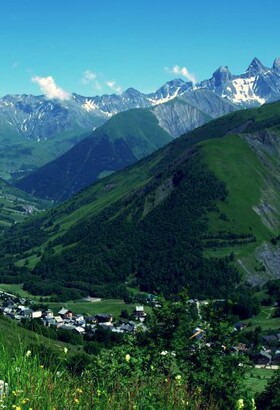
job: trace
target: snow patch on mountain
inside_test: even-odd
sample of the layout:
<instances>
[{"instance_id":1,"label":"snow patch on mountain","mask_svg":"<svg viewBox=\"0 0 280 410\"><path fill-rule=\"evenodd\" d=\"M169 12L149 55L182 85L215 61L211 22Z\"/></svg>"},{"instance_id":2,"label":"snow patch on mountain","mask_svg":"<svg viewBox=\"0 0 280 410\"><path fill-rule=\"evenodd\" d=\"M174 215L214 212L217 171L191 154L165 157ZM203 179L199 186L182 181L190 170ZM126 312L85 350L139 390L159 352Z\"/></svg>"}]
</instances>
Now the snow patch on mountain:
<instances>
[{"instance_id":1,"label":"snow patch on mountain","mask_svg":"<svg viewBox=\"0 0 280 410\"><path fill-rule=\"evenodd\" d=\"M151 102L152 107L153 106L166 103L172 100L178 96L180 89L180 87L178 87L173 94L169 94L165 97L159 98L148 98L148 101Z\"/></svg>"},{"instance_id":2,"label":"snow patch on mountain","mask_svg":"<svg viewBox=\"0 0 280 410\"><path fill-rule=\"evenodd\" d=\"M96 110L98 107L96 106L92 100L88 99L86 99L85 103L81 105L83 106L82 107L88 112Z\"/></svg>"},{"instance_id":3,"label":"snow patch on mountain","mask_svg":"<svg viewBox=\"0 0 280 410\"><path fill-rule=\"evenodd\" d=\"M252 76L248 78L239 78L232 80L232 84L233 90L229 87L226 88L234 92L233 93L232 97L229 97L232 102L238 104L243 103L247 103L251 101L257 102L261 105L265 103L267 101L263 98L262 98L255 94L254 89L254 85L256 80L256 76Z\"/></svg>"}]
</instances>

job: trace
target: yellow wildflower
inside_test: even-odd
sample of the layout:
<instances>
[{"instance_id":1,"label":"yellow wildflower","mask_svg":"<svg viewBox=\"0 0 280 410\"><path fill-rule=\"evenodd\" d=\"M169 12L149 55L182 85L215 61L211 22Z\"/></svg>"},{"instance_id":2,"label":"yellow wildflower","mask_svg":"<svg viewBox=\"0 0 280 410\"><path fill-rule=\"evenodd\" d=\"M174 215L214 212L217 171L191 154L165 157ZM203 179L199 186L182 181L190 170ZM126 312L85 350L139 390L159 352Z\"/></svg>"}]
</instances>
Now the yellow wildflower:
<instances>
[{"instance_id":1,"label":"yellow wildflower","mask_svg":"<svg viewBox=\"0 0 280 410\"><path fill-rule=\"evenodd\" d=\"M79 404L79 399L77 397L73 397L75 398L73 399L76 404Z\"/></svg>"},{"instance_id":2,"label":"yellow wildflower","mask_svg":"<svg viewBox=\"0 0 280 410\"><path fill-rule=\"evenodd\" d=\"M242 398L237 401L237 407L236 405L237 410L242 410L244 407L244 401Z\"/></svg>"},{"instance_id":3,"label":"yellow wildflower","mask_svg":"<svg viewBox=\"0 0 280 410\"><path fill-rule=\"evenodd\" d=\"M32 350L29 350L27 351L25 356L28 357L30 356L32 352L30 351Z\"/></svg>"},{"instance_id":4,"label":"yellow wildflower","mask_svg":"<svg viewBox=\"0 0 280 410\"><path fill-rule=\"evenodd\" d=\"M21 403L24 404L26 404L29 400L30 399L26 398L24 399L23 399Z\"/></svg>"},{"instance_id":5,"label":"yellow wildflower","mask_svg":"<svg viewBox=\"0 0 280 410\"><path fill-rule=\"evenodd\" d=\"M125 359L128 363L129 362L131 358L132 357L128 354L126 354Z\"/></svg>"},{"instance_id":6,"label":"yellow wildflower","mask_svg":"<svg viewBox=\"0 0 280 410\"><path fill-rule=\"evenodd\" d=\"M77 387L76 392L79 394L83 393L83 390L79 388L78 389Z\"/></svg>"}]
</instances>

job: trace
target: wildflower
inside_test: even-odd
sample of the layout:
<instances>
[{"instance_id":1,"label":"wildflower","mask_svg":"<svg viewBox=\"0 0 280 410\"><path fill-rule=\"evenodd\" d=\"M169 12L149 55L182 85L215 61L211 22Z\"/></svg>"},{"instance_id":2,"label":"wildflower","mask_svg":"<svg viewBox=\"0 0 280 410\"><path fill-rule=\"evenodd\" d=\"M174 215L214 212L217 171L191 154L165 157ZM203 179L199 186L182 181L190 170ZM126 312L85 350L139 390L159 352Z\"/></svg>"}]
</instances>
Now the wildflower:
<instances>
[{"instance_id":1,"label":"wildflower","mask_svg":"<svg viewBox=\"0 0 280 410\"><path fill-rule=\"evenodd\" d=\"M40 368L43 369L45 367L42 365L40 365Z\"/></svg>"},{"instance_id":2,"label":"wildflower","mask_svg":"<svg viewBox=\"0 0 280 410\"><path fill-rule=\"evenodd\" d=\"M131 358L132 357L128 354L126 354L125 359L128 363L129 362Z\"/></svg>"},{"instance_id":3,"label":"wildflower","mask_svg":"<svg viewBox=\"0 0 280 410\"><path fill-rule=\"evenodd\" d=\"M255 403L255 399L253 397L252 400L252 410L257 410L257 408Z\"/></svg>"},{"instance_id":4,"label":"wildflower","mask_svg":"<svg viewBox=\"0 0 280 410\"><path fill-rule=\"evenodd\" d=\"M175 381L178 386L181 385L182 381L182 376L179 374L175 376Z\"/></svg>"},{"instance_id":5,"label":"wildflower","mask_svg":"<svg viewBox=\"0 0 280 410\"><path fill-rule=\"evenodd\" d=\"M76 392L79 394L83 393L82 389L78 388L77 387Z\"/></svg>"},{"instance_id":6,"label":"wildflower","mask_svg":"<svg viewBox=\"0 0 280 410\"><path fill-rule=\"evenodd\" d=\"M16 410L21 410L21 407L16 405L13 405L12 408L14 408Z\"/></svg>"},{"instance_id":7,"label":"wildflower","mask_svg":"<svg viewBox=\"0 0 280 410\"><path fill-rule=\"evenodd\" d=\"M27 351L25 356L28 357L31 355L31 350L29 350Z\"/></svg>"},{"instance_id":8,"label":"wildflower","mask_svg":"<svg viewBox=\"0 0 280 410\"><path fill-rule=\"evenodd\" d=\"M68 350L67 346L66 348L65 346L63 350L65 355L67 354Z\"/></svg>"},{"instance_id":9,"label":"wildflower","mask_svg":"<svg viewBox=\"0 0 280 410\"><path fill-rule=\"evenodd\" d=\"M75 398L73 399L76 404L79 404L79 399L77 397L73 397Z\"/></svg>"},{"instance_id":10,"label":"wildflower","mask_svg":"<svg viewBox=\"0 0 280 410\"><path fill-rule=\"evenodd\" d=\"M236 409L238 410L242 410L244 407L244 401L241 397L241 399L238 399L236 405Z\"/></svg>"},{"instance_id":11,"label":"wildflower","mask_svg":"<svg viewBox=\"0 0 280 410\"><path fill-rule=\"evenodd\" d=\"M26 404L29 400L29 398L26 398L22 400L22 404Z\"/></svg>"},{"instance_id":12,"label":"wildflower","mask_svg":"<svg viewBox=\"0 0 280 410\"><path fill-rule=\"evenodd\" d=\"M102 392L98 389L97 392L97 396L100 397Z\"/></svg>"},{"instance_id":13,"label":"wildflower","mask_svg":"<svg viewBox=\"0 0 280 410\"><path fill-rule=\"evenodd\" d=\"M166 351L162 351L161 354L163 356L167 355L169 353Z\"/></svg>"}]
</instances>

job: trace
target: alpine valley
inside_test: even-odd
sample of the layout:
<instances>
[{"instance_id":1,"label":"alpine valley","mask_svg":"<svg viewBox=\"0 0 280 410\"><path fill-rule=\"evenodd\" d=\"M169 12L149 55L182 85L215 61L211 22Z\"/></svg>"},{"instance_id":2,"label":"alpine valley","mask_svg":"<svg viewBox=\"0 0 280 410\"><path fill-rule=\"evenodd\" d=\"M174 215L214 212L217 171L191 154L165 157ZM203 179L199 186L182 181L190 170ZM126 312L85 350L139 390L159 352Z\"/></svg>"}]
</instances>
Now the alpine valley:
<instances>
[{"instance_id":1,"label":"alpine valley","mask_svg":"<svg viewBox=\"0 0 280 410\"><path fill-rule=\"evenodd\" d=\"M192 294L201 297L227 297L240 282L249 282L255 285L280 276L279 266L280 200L279 188L280 180L279 162L280 156L280 103L264 104L259 108L238 111L224 116L178 138L137 163L115 173L90 186L63 204L28 222L16 225L5 233L1 248L2 255L1 274L3 281L24 283L25 288L40 295L71 291L75 295L120 296L126 294L126 287L130 282L138 285L142 290L162 292L169 296L187 286ZM141 115L152 113L140 111ZM132 111L135 116L138 111Z\"/></svg>"},{"instance_id":2,"label":"alpine valley","mask_svg":"<svg viewBox=\"0 0 280 410\"><path fill-rule=\"evenodd\" d=\"M177 79L166 84L152 95L129 89L122 94L87 98L74 94L63 100L48 100L42 96L6 96L0 100L0 142L1 146L0 199L0 408L15 409L150 410L275 410L280 408L279 384L280 306L280 59L276 59L271 70L254 59L244 75L233 76L226 67L220 67L209 80L194 84Z\"/></svg>"}]
</instances>

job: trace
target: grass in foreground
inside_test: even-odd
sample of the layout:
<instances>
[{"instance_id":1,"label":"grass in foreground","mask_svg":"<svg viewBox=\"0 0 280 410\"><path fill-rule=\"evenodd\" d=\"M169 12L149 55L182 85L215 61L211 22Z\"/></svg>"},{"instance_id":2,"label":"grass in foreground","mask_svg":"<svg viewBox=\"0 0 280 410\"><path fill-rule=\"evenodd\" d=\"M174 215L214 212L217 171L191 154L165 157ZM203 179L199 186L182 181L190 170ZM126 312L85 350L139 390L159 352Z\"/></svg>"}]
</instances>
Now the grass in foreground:
<instances>
[{"instance_id":1,"label":"grass in foreground","mask_svg":"<svg viewBox=\"0 0 280 410\"><path fill-rule=\"evenodd\" d=\"M80 376L72 375L64 369L63 362L66 358L67 353L63 353L57 361L56 367L51 370L44 367L39 357L30 350L25 350L20 348L13 354L2 345L0 349L1 356L0 369L1 378L7 384L9 388L2 388L1 399L2 408L21 410L34 409L55 410L70 410L75 409L86 410L95 409L99 410L112 409L118 410L147 409L169 410L174 409L201 409L199 394L190 395L186 386L178 379L166 378L156 376L143 378L132 372L133 365L126 360L124 354L122 373L126 367L128 377L117 376L114 369L105 378L96 379L94 369L85 371ZM208 410L213 410L218 408L209 402Z\"/></svg>"}]
</instances>

